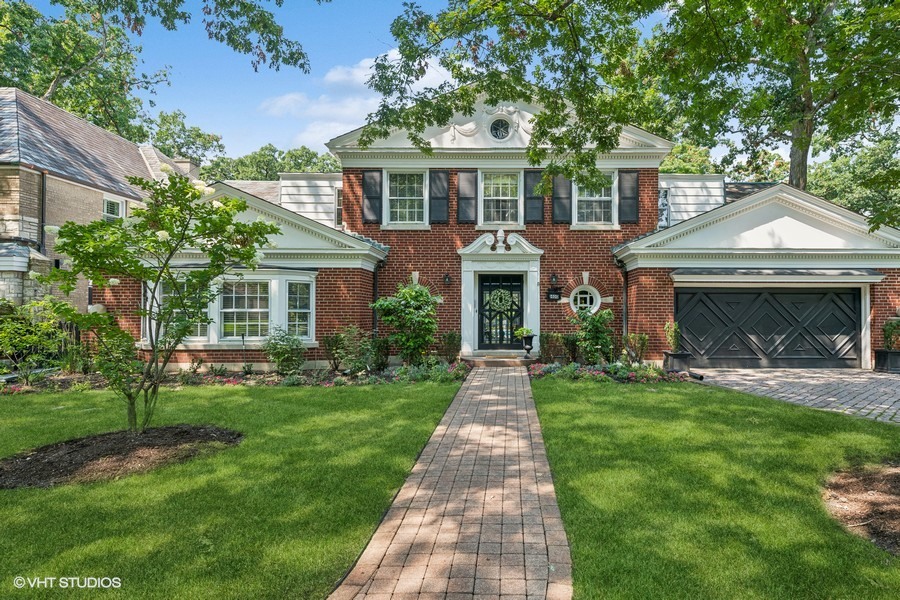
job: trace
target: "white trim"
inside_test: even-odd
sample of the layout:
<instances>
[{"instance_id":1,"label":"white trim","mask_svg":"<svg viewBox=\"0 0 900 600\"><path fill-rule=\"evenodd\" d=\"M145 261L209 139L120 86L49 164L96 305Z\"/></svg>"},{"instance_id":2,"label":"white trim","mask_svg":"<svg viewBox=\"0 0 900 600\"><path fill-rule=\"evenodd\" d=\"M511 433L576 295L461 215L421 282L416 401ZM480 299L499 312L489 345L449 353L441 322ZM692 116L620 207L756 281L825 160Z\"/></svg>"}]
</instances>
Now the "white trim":
<instances>
[{"instance_id":1,"label":"white trim","mask_svg":"<svg viewBox=\"0 0 900 600\"><path fill-rule=\"evenodd\" d=\"M370 153L349 153L340 155L342 166L346 168L383 168L388 160L392 169L421 169L425 168L470 170L482 168L486 170L499 170L538 169L546 167L546 163L542 165L532 165L522 151L507 155L499 154L495 151L489 154L480 155L470 149L460 153L441 153L436 150L432 156L427 156L405 149L403 153L374 152ZM634 154L624 151L618 151L614 154L606 154L598 157L597 167L604 170L623 169L648 169L657 168L669 151L649 155L646 149L639 149L639 153Z\"/></svg>"},{"instance_id":2,"label":"white trim","mask_svg":"<svg viewBox=\"0 0 900 600\"><path fill-rule=\"evenodd\" d=\"M818 286L823 284L855 287L850 284L869 283L876 283L884 279L884 275L853 275L795 274L791 275L783 274L762 274L758 275L736 274L725 274L721 275L709 274L676 274L672 272L669 277L674 281L676 286L692 284L722 284L730 286L740 284L745 284L750 287L757 287L761 285L803 285Z\"/></svg>"},{"instance_id":3,"label":"white trim","mask_svg":"<svg viewBox=\"0 0 900 600\"><path fill-rule=\"evenodd\" d=\"M573 289L569 296L568 301L570 309L577 314L578 308L575 306L574 299L579 292L586 291L593 295L595 301L591 310L590 309L590 314L595 314L600 308L603 301L600 292L594 287L588 284L582 284Z\"/></svg>"},{"instance_id":4,"label":"white trim","mask_svg":"<svg viewBox=\"0 0 900 600\"><path fill-rule=\"evenodd\" d=\"M382 230L430 230L429 189L429 173L427 169L405 169L391 168L382 170L383 183L382 190ZM423 220L410 222L395 222L390 220L390 174L399 175L421 175L423 180Z\"/></svg>"},{"instance_id":5,"label":"white trim","mask_svg":"<svg viewBox=\"0 0 900 600\"><path fill-rule=\"evenodd\" d=\"M477 212L477 226L501 229L508 227L513 228L519 227L524 229L524 170L512 169L478 169ZM484 221L484 175L513 174L517 175L517 221L513 222L488 222Z\"/></svg>"},{"instance_id":6,"label":"white trim","mask_svg":"<svg viewBox=\"0 0 900 600\"><path fill-rule=\"evenodd\" d=\"M586 222L582 223L577 220L578 210L578 203L580 196L580 190L578 185L572 182L572 192L573 200L571 208L572 212L570 229L575 230L616 230L620 229L618 210L619 198L618 182L619 174L619 170L615 169L606 173L611 176L611 222Z\"/></svg>"},{"instance_id":7,"label":"white trim","mask_svg":"<svg viewBox=\"0 0 900 600\"><path fill-rule=\"evenodd\" d=\"M126 212L127 203L124 201L117 198L108 196L107 193L103 195L101 210L101 219L105 221L111 221L124 219L127 215ZM119 215L113 215L106 212L107 202L119 205Z\"/></svg>"}]
</instances>

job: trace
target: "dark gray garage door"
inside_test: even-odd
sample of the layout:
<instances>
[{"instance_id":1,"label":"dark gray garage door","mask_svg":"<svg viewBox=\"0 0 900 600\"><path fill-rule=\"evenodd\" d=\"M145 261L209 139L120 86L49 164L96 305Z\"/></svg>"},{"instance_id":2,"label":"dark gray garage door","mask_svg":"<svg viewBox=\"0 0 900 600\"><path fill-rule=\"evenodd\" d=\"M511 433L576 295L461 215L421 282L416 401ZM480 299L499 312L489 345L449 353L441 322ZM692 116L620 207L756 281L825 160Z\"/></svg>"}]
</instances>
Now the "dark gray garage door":
<instances>
[{"instance_id":1,"label":"dark gray garage door","mask_svg":"<svg viewBox=\"0 0 900 600\"><path fill-rule=\"evenodd\" d=\"M694 365L700 367L835 368L860 366L860 293L858 289L742 289L678 288L676 292L675 316L682 330L683 344L694 356Z\"/></svg>"}]
</instances>

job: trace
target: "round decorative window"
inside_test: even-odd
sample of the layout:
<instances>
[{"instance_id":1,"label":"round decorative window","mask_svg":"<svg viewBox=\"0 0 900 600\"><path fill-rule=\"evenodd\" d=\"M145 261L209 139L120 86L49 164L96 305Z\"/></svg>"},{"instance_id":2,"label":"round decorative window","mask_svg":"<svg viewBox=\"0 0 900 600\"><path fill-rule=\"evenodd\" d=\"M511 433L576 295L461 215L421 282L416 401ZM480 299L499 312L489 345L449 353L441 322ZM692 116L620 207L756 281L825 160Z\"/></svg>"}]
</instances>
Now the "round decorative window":
<instances>
[{"instance_id":1,"label":"round decorative window","mask_svg":"<svg viewBox=\"0 0 900 600\"><path fill-rule=\"evenodd\" d=\"M498 118L493 121L490 126L490 132L493 137L498 140L504 140L510 136L510 122L502 118Z\"/></svg>"},{"instance_id":2,"label":"round decorative window","mask_svg":"<svg viewBox=\"0 0 900 600\"><path fill-rule=\"evenodd\" d=\"M601 301L599 292L592 286L583 285L576 288L571 294L569 299L572 310L576 312L586 310L593 314L600 308Z\"/></svg>"}]
</instances>

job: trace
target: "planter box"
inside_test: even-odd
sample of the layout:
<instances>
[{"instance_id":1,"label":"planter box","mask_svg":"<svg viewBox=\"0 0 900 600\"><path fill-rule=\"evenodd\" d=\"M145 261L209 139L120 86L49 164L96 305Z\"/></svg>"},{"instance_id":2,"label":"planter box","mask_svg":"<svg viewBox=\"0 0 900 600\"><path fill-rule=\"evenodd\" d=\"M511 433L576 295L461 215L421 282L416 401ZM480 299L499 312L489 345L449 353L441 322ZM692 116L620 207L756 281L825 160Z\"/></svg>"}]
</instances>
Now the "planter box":
<instances>
[{"instance_id":1,"label":"planter box","mask_svg":"<svg viewBox=\"0 0 900 600\"><path fill-rule=\"evenodd\" d=\"M691 353L687 352L677 352L664 351L664 369L668 371L689 372L691 361L693 357Z\"/></svg>"},{"instance_id":2,"label":"planter box","mask_svg":"<svg viewBox=\"0 0 900 600\"><path fill-rule=\"evenodd\" d=\"M900 373L900 350L875 350L875 363L874 370L879 372Z\"/></svg>"}]
</instances>

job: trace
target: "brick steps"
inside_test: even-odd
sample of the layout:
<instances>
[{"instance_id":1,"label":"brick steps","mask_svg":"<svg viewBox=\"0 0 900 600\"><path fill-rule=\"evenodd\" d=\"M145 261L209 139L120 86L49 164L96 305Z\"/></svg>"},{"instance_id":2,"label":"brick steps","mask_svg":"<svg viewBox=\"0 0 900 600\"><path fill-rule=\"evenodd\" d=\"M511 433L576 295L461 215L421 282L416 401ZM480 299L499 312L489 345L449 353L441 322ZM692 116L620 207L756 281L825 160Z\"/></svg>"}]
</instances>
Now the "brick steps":
<instances>
[{"instance_id":1,"label":"brick steps","mask_svg":"<svg viewBox=\"0 0 900 600\"><path fill-rule=\"evenodd\" d=\"M528 366L539 361L533 358L529 359L510 357L492 357L486 356L484 357L472 357L462 358L463 362L473 367L501 368L506 367L517 367Z\"/></svg>"}]
</instances>

